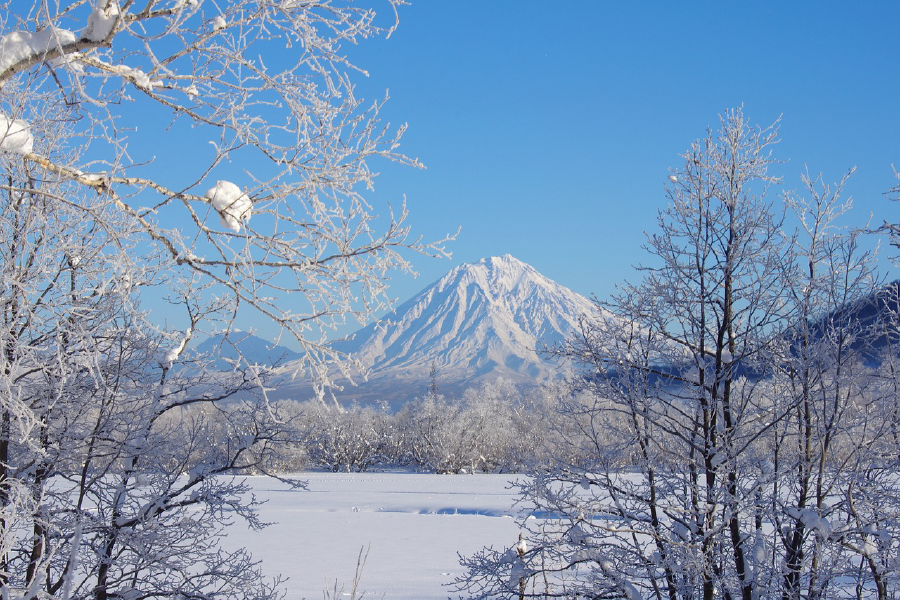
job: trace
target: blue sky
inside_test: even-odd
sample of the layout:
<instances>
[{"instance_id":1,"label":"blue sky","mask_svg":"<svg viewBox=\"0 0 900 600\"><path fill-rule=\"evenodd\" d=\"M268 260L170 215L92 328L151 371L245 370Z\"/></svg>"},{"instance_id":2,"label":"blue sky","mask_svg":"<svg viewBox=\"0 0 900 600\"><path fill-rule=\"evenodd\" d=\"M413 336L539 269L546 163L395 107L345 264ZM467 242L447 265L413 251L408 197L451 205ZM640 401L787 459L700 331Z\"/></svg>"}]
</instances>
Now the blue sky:
<instances>
[{"instance_id":1,"label":"blue sky","mask_svg":"<svg viewBox=\"0 0 900 600\"><path fill-rule=\"evenodd\" d=\"M822 172L827 181L837 181L851 166L859 167L846 190L856 200L851 222L900 220L900 207L885 200L883 193L896 184L890 164L900 167L900 46L895 35L900 9L896 2L828 2L678 3L503 0L417 0L400 10L400 27L389 40L370 40L349 50L355 62L371 74L357 89L367 99L391 90L385 119L410 125L402 149L427 165L424 171L377 164L376 203L407 197L414 231L432 239L461 226L452 261L413 258L420 278L398 278L391 289L402 302L457 264L507 252L528 263L552 279L584 295L609 296L618 281L638 278L631 267L643 260L644 231L654 231L657 211L665 206L664 185L668 170L679 165L678 155L728 108L741 105L752 122L765 126L782 116L777 154L786 189L799 189L801 171Z\"/></svg>"},{"instance_id":2,"label":"blue sky","mask_svg":"<svg viewBox=\"0 0 900 600\"><path fill-rule=\"evenodd\" d=\"M448 246L454 257L447 261L409 254L420 277L396 275L390 291L400 304L459 264L510 253L552 279L586 296L608 297L621 281L640 279L633 267L649 259L642 249L646 232L655 232L657 212L666 206L665 177L682 162L678 156L728 109L742 105L749 120L764 127L781 118L777 174L784 176L783 190L801 190L800 174L807 168L832 183L857 166L845 192L856 200L847 225L900 221L900 208L882 195L897 183L891 165L900 166L900 44L896 35L900 4L893 0L862 2L615 2L561 0L415 0L400 9L400 26L390 39L370 39L343 49L370 77L357 79L357 95L372 102L391 92L382 119L409 126L400 150L426 164L425 171L374 160L369 166L379 174L371 201L380 214L406 196L413 233L431 241L462 228L456 241ZM188 185L197 172L183 167L184 152L167 153L152 144L141 149L173 186ZM251 311L236 324L273 340L278 330ZM177 133L194 131L185 123L164 133L162 147ZM212 154L205 137L199 136L196 155ZM369 0L371 5L389 17L388 2Z\"/></svg>"}]
</instances>

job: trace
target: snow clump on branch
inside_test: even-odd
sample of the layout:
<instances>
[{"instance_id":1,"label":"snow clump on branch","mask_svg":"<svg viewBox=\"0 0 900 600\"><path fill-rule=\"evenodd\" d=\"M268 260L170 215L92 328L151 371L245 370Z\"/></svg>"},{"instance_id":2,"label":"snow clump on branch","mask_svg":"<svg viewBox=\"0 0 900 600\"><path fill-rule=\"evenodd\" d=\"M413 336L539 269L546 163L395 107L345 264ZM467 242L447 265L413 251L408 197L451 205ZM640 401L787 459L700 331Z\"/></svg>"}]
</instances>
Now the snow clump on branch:
<instances>
[{"instance_id":1,"label":"snow clump on branch","mask_svg":"<svg viewBox=\"0 0 900 600\"><path fill-rule=\"evenodd\" d=\"M4 115L0 113L0 149L20 154L28 154L32 152L34 139L30 131L29 125L26 121L19 119L10 120Z\"/></svg>"},{"instance_id":2,"label":"snow clump on branch","mask_svg":"<svg viewBox=\"0 0 900 600\"><path fill-rule=\"evenodd\" d=\"M121 74L126 78L131 80L135 85L148 91L152 91L155 83L159 83L151 80L149 76L141 70L137 68L128 67L124 65L108 66L110 71Z\"/></svg>"},{"instance_id":3,"label":"snow clump on branch","mask_svg":"<svg viewBox=\"0 0 900 600\"><path fill-rule=\"evenodd\" d=\"M206 192L205 196L218 213L223 224L235 232L239 231L242 224L250 220L252 209L252 202L246 194L242 192L240 188L232 182L220 180Z\"/></svg>"},{"instance_id":4,"label":"snow clump on branch","mask_svg":"<svg viewBox=\"0 0 900 600\"><path fill-rule=\"evenodd\" d=\"M119 7L116 0L97 0L91 13L88 19L88 23L82 34L84 38L96 42L100 42L106 39L112 31L120 15Z\"/></svg>"},{"instance_id":5,"label":"snow clump on branch","mask_svg":"<svg viewBox=\"0 0 900 600\"><path fill-rule=\"evenodd\" d=\"M0 74L17 64L27 60L34 56L42 55L59 47L77 42L75 34L68 30L50 27L33 33L26 31L13 31L0 38Z\"/></svg>"},{"instance_id":6,"label":"snow clump on branch","mask_svg":"<svg viewBox=\"0 0 900 600\"><path fill-rule=\"evenodd\" d=\"M160 367L164 369L170 369L183 351L192 337L193 331L190 327L185 332L185 334L179 345L168 350L159 360Z\"/></svg>"}]
</instances>

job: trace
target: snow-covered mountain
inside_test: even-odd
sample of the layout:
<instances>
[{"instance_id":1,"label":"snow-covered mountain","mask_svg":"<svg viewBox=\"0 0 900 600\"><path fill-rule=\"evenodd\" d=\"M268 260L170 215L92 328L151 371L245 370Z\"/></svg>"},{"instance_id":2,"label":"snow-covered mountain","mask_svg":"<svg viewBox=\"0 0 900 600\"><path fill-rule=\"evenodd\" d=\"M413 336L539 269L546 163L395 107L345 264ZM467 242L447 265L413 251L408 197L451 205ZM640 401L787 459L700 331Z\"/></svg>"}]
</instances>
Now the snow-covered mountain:
<instances>
[{"instance_id":1,"label":"snow-covered mountain","mask_svg":"<svg viewBox=\"0 0 900 600\"><path fill-rule=\"evenodd\" d=\"M459 266L406 302L379 322L364 327L348 339L335 343L335 347L359 359L369 371L368 380L356 388L347 388L341 396L365 401L381 399L394 403L398 397L410 398L425 392L434 365L440 390L450 394L481 381L502 377L518 382L534 383L561 375L561 365L538 352L569 337L580 315L596 313L596 307L589 300L543 276L533 268L511 256L506 255Z\"/></svg>"}]
</instances>

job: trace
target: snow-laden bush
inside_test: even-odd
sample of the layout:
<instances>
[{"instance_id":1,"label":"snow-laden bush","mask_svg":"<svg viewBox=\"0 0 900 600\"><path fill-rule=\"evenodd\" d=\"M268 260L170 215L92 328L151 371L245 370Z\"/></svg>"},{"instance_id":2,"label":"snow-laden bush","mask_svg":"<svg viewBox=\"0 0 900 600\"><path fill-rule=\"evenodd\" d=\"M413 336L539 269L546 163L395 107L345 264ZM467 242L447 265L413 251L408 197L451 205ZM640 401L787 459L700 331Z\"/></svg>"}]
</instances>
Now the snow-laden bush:
<instances>
[{"instance_id":1,"label":"snow-laden bush","mask_svg":"<svg viewBox=\"0 0 900 600\"><path fill-rule=\"evenodd\" d=\"M318 402L306 404L304 412L303 424L298 432L306 449L306 453L313 465L337 472L365 472L374 466L387 463L388 449L391 427L391 417L382 408L366 407L355 405L341 409L324 406Z\"/></svg>"},{"instance_id":2,"label":"snow-laden bush","mask_svg":"<svg viewBox=\"0 0 900 600\"><path fill-rule=\"evenodd\" d=\"M438 473L517 472L545 461L550 445L556 442L553 424L553 411L547 409L556 403L556 391L549 388L536 388L523 391L511 382L500 379L466 389L460 399L432 393L407 404L396 415L397 440L395 461Z\"/></svg>"}]
</instances>

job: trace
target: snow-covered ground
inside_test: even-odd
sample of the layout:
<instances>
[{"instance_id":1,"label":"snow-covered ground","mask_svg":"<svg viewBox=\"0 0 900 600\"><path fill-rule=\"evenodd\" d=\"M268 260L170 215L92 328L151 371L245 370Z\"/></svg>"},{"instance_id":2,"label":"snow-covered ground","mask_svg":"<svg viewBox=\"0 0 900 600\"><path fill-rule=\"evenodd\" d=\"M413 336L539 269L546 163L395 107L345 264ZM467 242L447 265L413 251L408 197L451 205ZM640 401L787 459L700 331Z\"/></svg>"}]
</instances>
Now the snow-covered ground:
<instances>
[{"instance_id":1,"label":"snow-covered ground","mask_svg":"<svg viewBox=\"0 0 900 600\"><path fill-rule=\"evenodd\" d=\"M336 581L350 590L360 549L369 548L368 558L362 575L360 589L366 591L366 598L425 600L446 598L454 594L445 585L462 573L457 554L470 554L485 546L510 547L516 544L519 532L514 490L508 488L515 475L440 475L401 473L339 474L310 473L300 476L309 483L307 491L294 491L272 478L248 478L258 498L268 501L259 512L264 521L276 523L260 532L248 532L242 524L236 524L229 533L228 544L243 545L252 551L255 558L262 560L266 572L291 577L286 586L288 600L323 598L324 589L332 590Z\"/></svg>"}]
</instances>

